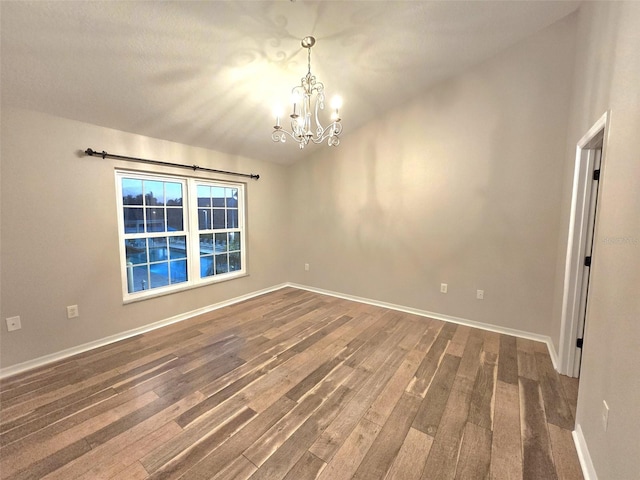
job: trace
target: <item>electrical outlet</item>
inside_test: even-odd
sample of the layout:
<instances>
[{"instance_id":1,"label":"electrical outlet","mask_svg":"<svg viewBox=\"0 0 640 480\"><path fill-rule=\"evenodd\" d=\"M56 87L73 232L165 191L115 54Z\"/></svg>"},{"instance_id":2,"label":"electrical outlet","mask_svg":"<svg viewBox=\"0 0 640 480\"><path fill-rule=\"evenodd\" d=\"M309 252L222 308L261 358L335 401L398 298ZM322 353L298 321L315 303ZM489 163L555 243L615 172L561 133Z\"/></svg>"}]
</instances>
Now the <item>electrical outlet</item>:
<instances>
[{"instance_id":1,"label":"electrical outlet","mask_svg":"<svg viewBox=\"0 0 640 480\"><path fill-rule=\"evenodd\" d=\"M441 283L440 288L440 292L446 294L448 290L448 284L444 283Z\"/></svg>"},{"instance_id":2,"label":"electrical outlet","mask_svg":"<svg viewBox=\"0 0 640 480\"><path fill-rule=\"evenodd\" d=\"M72 306L67 306L67 315L68 319L75 318L79 316L79 314L78 305L70 305Z\"/></svg>"},{"instance_id":3,"label":"electrical outlet","mask_svg":"<svg viewBox=\"0 0 640 480\"><path fill-rule=\"evenodd\" d=\"M309 271L310 270L310 266L309 263L305 263L304 265L304 269L305 271Z\"/></svg>"},{"instance_id":4,"label":"electrical outlet","mask_svg":"<svg viewBox=\"0 0 640 480\"><path fill-rule=\"evenodd\" d=\"M476 298L480 300L483 300L484 298L484 290L482 290L478 289L477 292Z\"/></svg>"},{"instance_id":5,"label":"electrical outlet","mask_svg":"<svg viewBox=\"0 0 640 480\"><path fill-rule=\"evenodd\" d=\"M604 431L607 431L608 425L609 406L608 406L607 402L603 400L602 421Z\"/></svg>"},{"instance_id":6,"label":"electrical outlet","mask_svg":"<svg viewBox=\"0 0 640 480\"><path fill-rule=\"evenodd\" d=\"M10 317L6 318L7 327L9 332L21 329L21 321L20 316L13 316L15 317Z\"/></svg>"}]
</instances>

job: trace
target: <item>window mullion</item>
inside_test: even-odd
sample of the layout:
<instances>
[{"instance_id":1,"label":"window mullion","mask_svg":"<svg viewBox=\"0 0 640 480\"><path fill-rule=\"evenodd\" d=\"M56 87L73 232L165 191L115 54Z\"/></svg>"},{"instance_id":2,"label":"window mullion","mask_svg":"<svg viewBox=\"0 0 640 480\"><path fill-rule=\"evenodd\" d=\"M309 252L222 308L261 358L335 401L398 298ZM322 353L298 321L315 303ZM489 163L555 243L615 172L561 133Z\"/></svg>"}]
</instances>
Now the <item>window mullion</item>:
<instances>
[{"instance_id":1,"label":"window mullion","mask_svg":"<svg viewBox=\"0 0 640 480\"><path fill-rule=\"evenodd\" d=\"M189 277L192 282L196 283L200 280L199 269L199 242L198 219L198 211L197 184L195 179L189 179L187 188L188 210L188 235L187 237L190 248L188 259L188 265Z\"/></svg>"}]
</instances>

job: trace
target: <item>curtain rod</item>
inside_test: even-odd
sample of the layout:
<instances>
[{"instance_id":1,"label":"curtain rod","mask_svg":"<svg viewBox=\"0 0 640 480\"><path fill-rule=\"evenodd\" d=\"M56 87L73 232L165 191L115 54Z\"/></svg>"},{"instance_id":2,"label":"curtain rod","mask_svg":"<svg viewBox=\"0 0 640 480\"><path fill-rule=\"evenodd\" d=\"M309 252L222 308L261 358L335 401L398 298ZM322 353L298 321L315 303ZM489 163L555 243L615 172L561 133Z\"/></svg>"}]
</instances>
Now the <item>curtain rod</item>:
<instances>
[{"instance_id":1,"label":"curtain rod","mask_svg":"<svg viewBox=\"0 0 640 480\"><path fill-rule=\"evenodd\" d=\"M108 157L111 158L137 162L158 165L174 167L191 169L195 171L199 170L230 175L245 177L258 180L261 176L258 174L250 174L234 172L203 167L196 165L190 165L167 162L162 161L145 159L134 157L111 154L105 151L99 152L87 147L84 153L89 156L100 156L104 159Z\"/></svg>"}]
</instances>

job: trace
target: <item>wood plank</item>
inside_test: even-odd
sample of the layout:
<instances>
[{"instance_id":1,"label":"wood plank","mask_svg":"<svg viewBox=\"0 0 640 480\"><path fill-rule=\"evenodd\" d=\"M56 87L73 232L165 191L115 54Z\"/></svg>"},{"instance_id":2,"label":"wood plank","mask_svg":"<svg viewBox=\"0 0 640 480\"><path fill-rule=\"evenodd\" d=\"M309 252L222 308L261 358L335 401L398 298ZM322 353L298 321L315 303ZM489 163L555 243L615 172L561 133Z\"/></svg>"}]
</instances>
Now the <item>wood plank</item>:
<instances>
[{"instance_id":1,"label":"wood plank","mask_svg":"<svg viewBox=\"0 0 640 480\"><path fill-rule=\"evenodd\" d=\"M29 464L28 468L24 468L9 475L3 467L2 471L2 477L6 480L27 480L43 478L48 474L57 470L63 466L89 452L91 448L86 440L82 439L70 444L65 447L58 450L51 454Z\"/></svg>"},{"instance_id":2,"label":"wood plank","mask_svg":"<svg viewBox=\"0 0 640 480\"><path fill-rule=\"evenodd\" d=\"M487 429L467 421L460 450L459 459L456 469L455 480L479 480L488 479L489 475L491 456L491 446L492 438L491 431Z\"/></svg>"},{"instance_id":3,"label":"wood plank","mask_svg":"<svg viewBox=\"0 0 640 480\"><path fill-rule=\"evenodd\" d=\"M99 415L105 409L111 409L114 401L108 402L106 400L114 400L119 404L122 397L116 399L117 392L112 388L108 388L71 404L68 406L55 410L48 414L44 413L40 415L36 414L23 417L12 422L7 422L5 430L0 435L0 448L4 448L36 432L41 431L46 429L50 430L53 424L59 424L65 422L70 425L71 421L67 419L74 418L73 423L76 424L88 418L81 417L82 413L91 410L91 416ZM63 431L59 429L56 431Z\"/></svg>"},{"instance_id":4,"label":"wood plank","mask_svg":"<svg viewBox=\"0 0 640 480\"><path fill-rule=\"evenodd\" d=\"M491 467L490 476L491 480L522 479L522 464L520 416L520 406L519 387L497 380L495 398L495 414L493 428L491 456Z\"/></svg>"},{"instance_id":5,"label":"wood plank","mask_svg":"<svg viewBox=\"0 0 640 480\"><path fill-rule=\"evenodd\" d=\"M482 350L483 342L482 333L476 330L472 330L469 335L458 370L457 376L464 378L472 382L474 382L480 363L480 357Z\"/></svg>"},{"instance_id":6,"label":"wood plank","mask_svg":"<svg viewBox=\"0 0 640 480\"><path fill-rule=\"evenodd\" d=\"M455 380L431 449L421 479L432 479L445 480L454 478L461 441L469 410L471 400L472 384L470 380L457 376Z\"/></svg>"},{"instance_id":7,"label":"wood plank","mask_svg":"<svg viewBox=\"0 0 640 480\"><path fill-rule=\"evenodd\" d=\"M180 426L184 428L222 403L226 401L248 386L262 378L275 368L288 360L292 356L283 354L277 356L270 361L263 364L260 368L256 369L245 375L221 389L200 403L178 417L177 422ZM237 370L245 365L241 365Z\"/></svg>"},{"instance_id":8,"label":"wood plank","mask_svg":"<svg viewBox=\"0 0 640 480\"><path fill-rule=\"evenodd\" d=\"M254 417L257 413L248 408L244 408L225 423L218 428L203 436L198 442L182 451L159 469L149 476L149 480L167 480L179 478L214 450Z\"/></svg>"},{"instance_id":9,"label":"wood plank","mask_svg":"<svg viewBox=\"0 0 640 480\"><path fill-rule=\"evenodd\" d=\"M496 355L489 352L483 352L481 359L481 364L478 369L473 389L469 414L468 421L486 429L490 431L493 430L493 417L494 391L496 372Z\"/></svg>"},{"instance_id":10,"label":"wood plank","mask_svg":"<svg viewBox=\"0 0 640 480\"><path fill-rule=\"evenodd\" d=\"M417 396L424 397L436 371L444 355L452 335L451 331L445 326L435 340L423 359L414 376L407 387L406 391Z\"/></svg>"},{"instance_id":11,"label":"wood plank","mask_svg":"<svg viewBox=\"0 0 640 480\"><path fill-rule=\"evenodd\" d=\"M386 385L380 394L374 401L363 417L381 426L385 423L405 390L408 384L414 376L424 354L416 350L409 352L409 353L393 376Z\"/></svg>"},{"instance_id":12,"label":"wood plank","mask_svg":"<svg viewBox=\"0 0 640 480\"><path fill-rule=\"evenodd\" d=\"M112 480L145 480L148 476L148 474L144 468L139 462L135 462L129 466L125 469L110 477L104 477Z\"/></svg>"},{"instance_id":13,"label":"wood plank","mask_svg":"<svg viewBox=\"0 0 640 480\"><path fill-rule=\"evenodd\" d=\"M557 475L553 461L550 442L544 410L542 395L538 382L522 377L520 381L521 421L521 431L523 450L523 480L534 480L542 478L553 480L557 480Z\"/></svg>"},{"instance_id":14,"label":"wood plank","mask_svg":"<svg viewBox=\"0 0 640 480\"><path fill-rule=\"evenodd\" d=\"M429 319L429 324L427 329L419 341L416 347L415 346L416 350L426 353L431 347L433 343L446 323L442 321L433 319Z\"/></svg>"},{"instance_id":15,"label":"wood plank","mask_svg":"<svg viewBox=\"0 0 640 480\"><path fill-rule=\"evenodd\" d=\"M414 428L410 428L397 456L385 479L386 480L418 480L421 476L430 450L433 442L433 437L422 432Z\"/></svg>"},{"instance_id":16,"label":"wood plank","mask_svg":"<svg viewBox=\"0 0 640 480\"><path fill-rule=\"evenodd\" d=\"M336 418L315 442L310 451L323 460L328 463L335 453L349 435L353 429L396 371L403 358L399 355L395 355L393 351L389 352L386 359L380 356L386 351L380 348L369 360L376 357L376 363L381 363L386 360L390 360L379 367L372 373L367 369L357 369L370 375L361 377L365 380L354 397L353 401L346 405Z\"/></svg>"},{"instance_id":17,"label":"wood plank","mask_svg":"<svg viewBox=\"0 0 640 480\"><path fill-rule=\"evenodd\" d=\"M553 424L548 424L554 462L559 480L583 480L584 478L575 447L572 436L571 431L563 429Z\"/></svg>"},{"instance_id":18,"label":"wood plank","mask_svg":"<svg viewBox=\"0 0 640 480\"><path fill-rule=\"evenodd\" d=\"M564 394L574 419L576 418L576 413L578 397L579 382L579 378L574 378L563 375L559 375L561 383L563 388Z\"/></svg>"},{"instance_id":19,"label":"wood plank","mask_svg":"<svg viewBox=\"0 0 640 480\"><path fill-rule=\"evenodd\" d=\"M280 448L269 457L250 478L254 480L271 480L275 478L282 478L298 461L326 427L340 411L339 406L353 396L353 391L341 384L301 426L298 430L285 441Z\"/></svg>"},{"instance_id":20,"label":"wood plank","mask_svg":"<svg viewBox=\"0 0 640 480\"><path fill-rule=\"evenodd\" d=\"M226 424L228 420L242 413L247 408L239 397L223 404L212 410L191 425L187 428L183 429L176 435L145 456L140 458L141 463L149 473L155 472L176 457L182 452L186 451L199 441L206 438L212 433ZM179 424L180 415L174 421Z\"/></svg>"},{"instance_id":21,"label":"wood plank","mask_svg":"<svg viewBox=\"0 0 640 480\"><path fill-rule=\"evenodd\" d=\"M315 480L326 466L326 463L307 450L298 461L291 469L284 478L284 480Z\"/></svg>"},{"instance_id":22,"label":"wood plank","mask_svg":"<svg viewBox=\"0 0 640 480\"><path fill-rule=\"evenodd\" d=\"M215 471L210 473L206 478L211 478L217 480L245 480L251 477L251 476L258 468L243 456L239 456L234 460L219 473L215 474ZM190 476L185 478L191 478ZM212 477L211 474L215 475Z\"/></svg>"},{"instance_id":23,"label":"wood plank","mask_svg":"<svg viewBox=\"0 0 640 480\"><path fill-rule=\"evenodd\" d=\"M119 477L126 478L126 472L130 472L130 467L134 464L133 471L136 475L140 468L145 471L144 479L149 475L138 459L142 458L150 453L158 447L181 433L182 429L173 421L164 425L155 431L133 443L116 455L104 459L96 464L82 475L76 478L79 480L106 480L115 477Z\"/></svg>"},{"instance_id":24,"label":"wood plank","mask_svg":"<svg viewBox=\"0 0 640 480\"><path fill-rule=\"evenodd\" d=\"M515 337L508 335L500 335L500 345L498 361L498 380L512 384L518 384L517 346Z\"/></svg>"},{"instance_id":25,"label":"wood plank","mask_svg":"<svg viewBox=\"0 0 640 480\"><path fill-rule=\"evenodd\" d=\"M536 352L535 356L539 377L539 383L544 401L545 411L547 422L568 430L573 430L575 423L571 410L564 394L564 389L560 381L559 375L554 369L548 354Z\"/></svg>"},{"instance_id":26,"label":"wood plank","mask_svg":"<svg viewBox=\"0 0 640 480\"><path fill-rule=\"evenodd\" d=\"M332 385L326 384L324 389L314 394L308 396L272 427L253 443L254 444L243 452L243 455L258 467L264 463L313 413L322 403L333 387Z\"/></svg>"},{"instance_id":27,"label":"wood plank","mask_svg":"<svg viewBox=\"0 0 640 480\"><path fill-rule=\"evenodd\" d=\"M500 341L501 334L491 331L486 330L482 332L483 342L483 350L487 353L491 353L497 357L499 355Z\"/></svg>"},{"instance_id":28,"label":"wood plank","mask_svg":"<svg viewBox=\"0 0 640 480\"><path fill-rule=\"evenodd\" d=\"M396 457L410 428L422 398L406 392L402 396L379 434L374 441L352 478L356 480L381 479L385 477Z\"/></svg>"},{"instance_id":29,"label":"wood plank","mask_svg":"<svg viewBox=\"0 0 640 480\"><path fill-rule=\"evenodd\" d=\"M451 340L446 352L447 354L462 357L471 329L471 327L463 325L459 325L454 335Z\"/></svg>"},{"instance_id":30,"label":"wood plank","mask_svg":"<svg viewBox=\"0 0 640 480\"><path fill-rule=\"evenodd\" d=\"M172 404L152 417L145 420L103 444L91 449L91 451L49 474L46 480L65 480L78 477L86 472L102 461L102 459L120 455L122 451L131 445L150 435L163 425L174 420L178 415L204 398L199 392L195 392Z\"/></svg>"},{"instance_id":31,"label":"wood plank","mask_svg":"<svg viewBox=\"0 0 640 480\"><path fill-rule=\"evenodd\" d=\"M140 397L132 397L128 401L70 428L59 433L46 431L37 432L29 441L18 442L3 450L0 459L0 468L3 474L9 476L16 472L27 468L29 464L42 461L46 461L47 457L52 457L60 450L68 448L68 451L84 452L84 443L91 445L90 437L110 425L128 417L133 412L140 411L157 402L158 398L152 391ZM81 446L77 448L72 448L77 442Z\"/></svg>"},{"instance_id":32,"label":"wood plank","mask_svg":"<svg viewBox=\"0 0 640 480\"><path fill-rule=\"evenodd\" d=\"M297 405L296 403L285 397L281 397L274 402L270 407L263 412L258 414L254 419L226 442L217 449L208 455L193 468L189 472L189 478L195 480L202 480L211 478L211 472L221 472L237 458L242 457L242 452L248 448L259 438Z\"/></svg>"},{"instance_id":33,"label":"wood plank","mask_svg":"<svg viewBox=\"0 0 640 480\"><path fill-rule=\"evenodd\" d=\"M435 436L448 400L456 375L461 359L462 358L456 356L445 354L443 360L434 377L433 381L420 405L412 426L416 429L428 435Z\"/></svg>"},{"instance_id":34,"label":"wood plank","mask_svg":"<svg viewBox=\"0 0 640 480\"><path fill-rule=\"evenodd\" d=\"M332 458L326 468L319 477L318 480L350 480L376 437L379 433L382 427L381 426L363 418L356 426Z\"/></svg>"},{"instance_id":35,"label":"wood plank","mask_svg":"<svg viewBox=\"0 0 640 480\"><path fill-rule=\"evenodd\" d=\"M538 379L538 373L535 360L534 341L527 339L517 338L517 352L518 372L519 376L531 379L537 381Z\"/></svg>"}]
</instances>

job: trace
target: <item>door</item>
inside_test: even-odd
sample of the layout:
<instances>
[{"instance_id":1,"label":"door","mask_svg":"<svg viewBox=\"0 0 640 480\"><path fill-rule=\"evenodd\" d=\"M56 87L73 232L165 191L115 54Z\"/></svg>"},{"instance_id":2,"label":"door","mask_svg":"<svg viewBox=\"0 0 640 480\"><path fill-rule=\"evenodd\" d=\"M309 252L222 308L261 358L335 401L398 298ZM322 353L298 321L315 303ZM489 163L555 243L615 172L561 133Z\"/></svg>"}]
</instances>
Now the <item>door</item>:
<instances>
[{"instance_id":1,"label":"door","mask_svg":"<svg viewBox=\"0 0 640 480\"><path fill-rule=\"evenodd\" d=\"M588 217L586 228L582 282L580 296L579 313L573 376L579 378L580 370L588 300L591 267L593 259L593 245L598 199L598 191L600 183L600 171L602 155L602 137L597 137L594 141L595 144L593 149L589 149L587 153L591 158L588 159L588 164L592 165L592 170Z\"/></svg>"},{"instance_id":2,"label":"door","mask_svg":"<svg viewBox=\"0 0 640 480\"><path fill-rule=\"evenodd\" d=\"M606 144L608 132L609 112L605 112L601 117L585 134L576 145L571 211L569 219L561 321L559 361L559 372L568 376L579 377L582 353L581 345L586 331L585 324L589 292L589 277L593 267L584 265L587 257L591 259L586 261L589 266L597 263L598 247L594 243L594 230L596 226L596 216L599 186L604 176L595 171L601 171L606 157ZM584 347L588 349L588 339L585 339Z\"/></svg>"}]
</instances>

